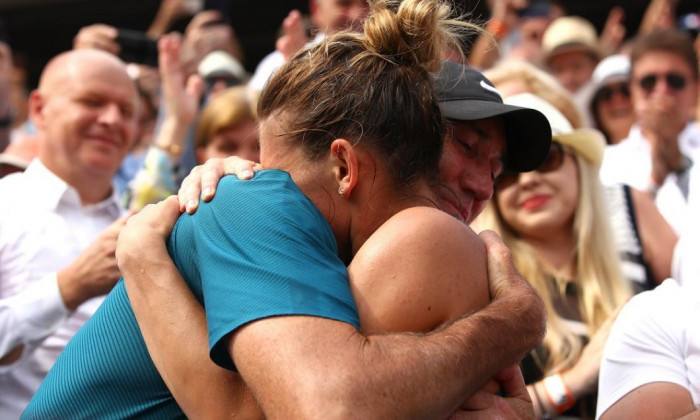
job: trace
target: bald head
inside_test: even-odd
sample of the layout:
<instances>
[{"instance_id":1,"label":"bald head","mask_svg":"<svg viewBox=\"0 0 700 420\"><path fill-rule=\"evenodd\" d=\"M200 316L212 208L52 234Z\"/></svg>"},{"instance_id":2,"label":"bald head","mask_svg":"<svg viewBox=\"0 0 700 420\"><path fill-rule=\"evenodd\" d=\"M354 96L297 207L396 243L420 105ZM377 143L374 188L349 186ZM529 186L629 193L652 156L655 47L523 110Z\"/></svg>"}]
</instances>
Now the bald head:
<instances>
[{"instance_id":1,"label":"bald head","mask_svg":"<svg viewBox=\"0 0 700 420\"><path fill-rule=\"evenodd\" d=\"M119 78L124 84L125 88L133 87L126 71L126 66L120 59L113 55L103 51L94 49L78 49L68 51L60 54L51 59L42 72L38 90L42 93L49 93L65 84L68 79L85 77L90 72L107 70L116 75L121 73L123 77Z\"/></svg>"},{"instance_id":2,"label":"bald head","mask_svg":"<svg viewBox=\"0 0 700 420\"><path fill-rule=\"evenodd\" d=\"M111 180L135 140L137 93L134 83L128 76L125 65L117 57L99 50L79 49L60 54L50 61L43 71L38 88L30 97L30 114L36 126L40 142L40 159L50 170L80 191L80 183L86 183L91 187L100 178L103 182L103 187L96 195L102 199L104 190L111 190Z\"/></svg>"}]
</instances>

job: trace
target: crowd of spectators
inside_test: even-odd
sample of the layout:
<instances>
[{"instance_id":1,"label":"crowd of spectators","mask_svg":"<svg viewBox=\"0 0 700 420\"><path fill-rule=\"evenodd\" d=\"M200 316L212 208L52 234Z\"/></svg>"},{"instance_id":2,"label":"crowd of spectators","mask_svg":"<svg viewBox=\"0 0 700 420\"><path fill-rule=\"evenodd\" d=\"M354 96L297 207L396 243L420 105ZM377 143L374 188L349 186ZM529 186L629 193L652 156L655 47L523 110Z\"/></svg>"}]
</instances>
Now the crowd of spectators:
<instances>
[{"instance_id":1,"label":"crowd of spectators","mask_svg":"<svg viewBox=\"0 0 700 420\"><path fill-rule=\"evenodd\" d=\"M436 42L443 61L433 87L444 127L444 144L429 201L478 233L493 229L510 251L489 233L476 238L486 242L490 304L476 300L462 311L487 307L488 320L453 324L465 341L474 340L473 363L486 363L490 348L502 347L502 361L491 362L461 383L445 373L445 384L458 386L463 404L452 409L456 418L497 414L533 418L694 418L700 411L700 328L694 321L700 300L700 225L696 211L700 211L700 83L700 9L694 20L677 15L675 0L650 0L636 34L626 29L624 10L613 6L600 34L586 17L572 15L555 0L489 0L489 17L451 44ZM151 26L138 33L151 47L149 58L128 55L121 30L98 21L77 31L72 48L47 62L36 89L29 91L21 59L13 59L12 44L0 25L0 333L0 418L19 418L72 337L81 331L81 349L97 326L81 330L111 291L120 289L143 332L141 354L153 358L153 378L184 411L164 411L168 416L208 414L201 395L187 395L187 384L202 393L206 386L163 363L176 345L148 331L156 310L139 308L138 301L168 302L168 295L148 294L118 280L127 272L156 290L176 283L154 281L150 270L170 270L130 257L128 271L118 259L118 239L133 214L145 215L132 226L153 226L166 239L169 231L149 204L177 203L181 212L192 213L215 196L220 177L232 173L242 180L254 179L261 169L261 133L270 133L274 118L291 126L305 148L325 129L298 115L299 122L269 110L292 102L293 95L271 99L268 83L283 89L274 75L321 55L319 47L339 33L378 30L385 7L405 23L398 1L310 0L309 17L293 9L283 21L275 47L250 75L243 66L243 50L234 29L219 11L191 9L187 0L163 0ZM451 300L429 289L387 289L390 299L362 281L362 276L388 280L408 274L386 262L369 269L376 261L352 247L365 223L378 228L372 205L346 228L351 257L345 258L362 334L411 330L426 333L446 326L379 322L393 299L408 305L418 294L436 308ZM251 375L252 391L235 381L241 419L283 413L290 407L269 402L269 389L258 385ZM366 51L392 63L430 43L428 35L413 47L384 40ZM367 107L367 122L411 109L410 99L391 99ZM372 160L335 148L338 179ZM500 319L524 331L520 339L498 337ZM334 112L329 93L313 98L313 111ZM387 394L407 398L421 387L401 389L387 381ZM40 403L62 401L49 386L40 389ZM331 208L327 221L334 228L344 216L343 206ZM175 20L191 15L184 33L169 32ZM310 90L300 77L285 73L289 86ZM364 126L359 117L351 122L361 126L353 147L364 147ZM339 186L339 199L346 199L357 186ZM405 378L428 381L440 377L419 372ZM538 314L547 316L546 333L536 329ZM447 396L432 408L441 414L452 400ZM62 359L60 374L70 377L72 364ZM296 169L302 160L274 154ZM80 398L66 398L68 408L86 403ZM439 371L462 364L427 364ZM204 355L206 336L201 330L197 340ZM441 4L441 0L405 0L409 3ZM196 331L185 323L164 328ZM43 418L33 405L26 418ZM212 393L212 404L231 397ZM405 178L408 186L423 179L417 175ZM145 416L151 406L142 405L134 412ZM482 336L465 330L490 327ZM247 352L240 351L245 380ZM380 77L367 82L369 96ZM202 375L214 367L207 356ZM399 158L372 152L377 160ZM382 198L380 171L375 195ZM381 109L389 104L401 104L405 109ZM357 64L344 58L348 73ZM410 407L429 407L417 398ZM465 255L465 265L482 267ZM381 404L380 397L357 404ZM390 27L403 37L408 28ZM366 394L376 383L367 379ZM362 29L366 18L375 26Z\"/></svg>"}]
</instances>

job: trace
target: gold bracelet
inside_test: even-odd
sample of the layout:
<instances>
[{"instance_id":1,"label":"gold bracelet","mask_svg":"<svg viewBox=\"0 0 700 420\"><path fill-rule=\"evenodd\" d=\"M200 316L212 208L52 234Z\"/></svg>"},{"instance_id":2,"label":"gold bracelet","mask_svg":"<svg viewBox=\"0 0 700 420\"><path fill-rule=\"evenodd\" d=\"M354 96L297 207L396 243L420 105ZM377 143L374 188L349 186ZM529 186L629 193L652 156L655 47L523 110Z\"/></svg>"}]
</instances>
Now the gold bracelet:
<instances>
[{"instance_id":1,"label":"gold bracelet","mask_svg":"<svg viewBox=\"0 0 700 420\"><path fill-rule=\"evenodd\" d=\"M164 145L157 143L153 143L152 145L157 148L166 152L172 155L179 155L182 151L183 149L181 145L177 144Z\"/></svg>"}]
</instances>

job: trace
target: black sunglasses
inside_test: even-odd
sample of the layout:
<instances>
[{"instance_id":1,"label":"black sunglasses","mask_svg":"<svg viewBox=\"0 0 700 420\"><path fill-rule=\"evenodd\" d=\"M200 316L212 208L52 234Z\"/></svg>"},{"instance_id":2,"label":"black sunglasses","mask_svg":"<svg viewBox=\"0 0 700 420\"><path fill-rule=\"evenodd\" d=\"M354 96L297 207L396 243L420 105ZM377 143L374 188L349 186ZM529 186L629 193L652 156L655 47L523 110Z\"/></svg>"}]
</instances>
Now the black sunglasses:
<instances>
[{"instance_id":1,"label":"black sunglasses","mask_svg":"<svg viewBox=\"0 0 700 420\"><path fill-rule=\"evenodd\" d=\"M558 169L563 165L565 152L564 148L559 142L552 142L549 153L545 159L535 171L542 173L554 171ZM495 190L502 190L514 184L518 180L520 172L507 170L497 177L494 183Z\"/></svg>"},{"instance_id":2,"label":"black sunglasses","mask_svg":"<svg viewBox=\"0 0 700 420\"><path fill-rule=\"evenodd\" d=\"M685 87L686 83L686 77L680 74L676 73L668 73L664 75L651 74L644 76L638 79L638 84L645 92L650 93L653 91L659 78L665 78L666 84L672 89L677 91L681 90Z\"/></svg>"},{"instance_id":3,"label":"black sunglasses","mask_svg":"<svg viewBox=\"0 0 700 420\"><path fill-rule=\"evenodd\" d=\"M630 92L628 84L624 83L617 83L619 84L607 85L601 88L598 92L595 97L597 101L609 101L617 92L626 98L630 98Z\"/></svg>"}]
</instances>

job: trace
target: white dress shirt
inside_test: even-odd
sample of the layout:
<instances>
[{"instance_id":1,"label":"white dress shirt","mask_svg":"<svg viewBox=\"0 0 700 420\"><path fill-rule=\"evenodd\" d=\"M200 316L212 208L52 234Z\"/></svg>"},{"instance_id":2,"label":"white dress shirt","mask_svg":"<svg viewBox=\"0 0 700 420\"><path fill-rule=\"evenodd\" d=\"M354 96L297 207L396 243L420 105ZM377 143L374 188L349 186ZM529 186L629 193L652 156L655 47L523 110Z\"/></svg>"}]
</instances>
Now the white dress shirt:
<instances>
[{"instance_id":1,"label":"white dress shirt","mask_svg":"<svg viewBox=\"0 0 700 420\"><path fill-rule=\"evenodd\" d=\"M679 236L679 240L674 251L672 271L672 277L678 281L685 289L694 288L690 293L700 293L700 176L700 149L691 158L696 164L690 169L689 178L688 212L689 217L685 227Z\"/></svg>"},{"instance_id":2,"label":"white dress shirt","mask_svg":"<svg viewBox=\"0 0 700 420\"><path fill-rule=\"evenodd\" d=\"M0 356L19 345L24 345L24 350L18 361L0 366L0 419L18 418L20 414L68 341L99 306L103 298L90 299L72 313L66 308L59 291L56 273L69 265L83 249L87 248L94 238L123 213L115 194L106 200L95 205L83 206L77 191L48 170L39 160L34 160L24 173L13 174L0 180L0 281Z\"/></svg>"},{"instance_id":3,"label":"white dress shirt","mask_svg":"<svg viewBox=\"0 0 700 420\"><path fill-rule=\"evenodd\" d=\"M685 288L681 287L672 279L668 279L655 289L635 296L620 312L611 330L605 346L600 370L596 416L598 418L621 398L636 389L647 384L658 382L665 382L675 384L687 390L696 408L700 407L700 322L700 300L697 294L688 292Z\"/></svg>"},{"instance_id":4,"label":"white dress shirt","mask_svg":"<svg viewBox=\"0 0 700 420\"><path fill-rule=\"evenodd\" d=\"M600 173L601 180L605 186L620 183L642 190L648 189L652 168L651 147L647 139L642 135L641 130L638 126L633 126L628 137L619 144L606 147ZM674 229L678 233L682 232L687 222L688 214L686 193L684 193L682 184L684 180L679 178L676 173L670 173L656 193L655 202L660 212ZM696 122L690 122L679 136L679 148L682 154L691 158L700 148L700 128Z\"/></svg>"}]
</instances>

